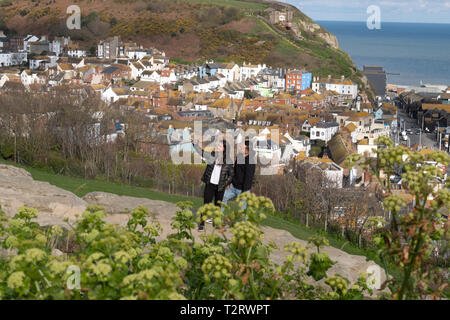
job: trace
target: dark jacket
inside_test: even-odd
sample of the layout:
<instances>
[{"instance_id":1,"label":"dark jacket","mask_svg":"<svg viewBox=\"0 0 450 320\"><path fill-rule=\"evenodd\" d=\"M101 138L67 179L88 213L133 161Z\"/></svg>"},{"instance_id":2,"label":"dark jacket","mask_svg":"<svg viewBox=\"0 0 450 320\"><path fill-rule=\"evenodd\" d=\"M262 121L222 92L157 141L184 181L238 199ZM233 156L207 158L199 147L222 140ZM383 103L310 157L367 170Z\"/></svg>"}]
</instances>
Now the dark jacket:
<instances>
[{"instance_id":1,"label":"dark jacket","mask_svg":"<svg viewBox=\"0 0 450 320\"><path fill-rule=\"evenodd\" d=\"M207 163L207 166L201 180L206 184L210 183L212 173L214 169L215 163L216 155L214 151L210 153L205 151L197 145L193 144L195 150L203 157L204 157ZM227 186L231 184L234 174L234 166L231 164L223 164L221 169L220 178L218 186L218 191L220 192L225 190Z\"/></svg>"},{"instance_id":2,"label":"dark jacket","mask_svg":"<svg viewBox=\"0 0 450 320\"><path fill-rule=\"evenodd\" d=\"M250 191L253 183L255 172L256 164L250 164L248 155L245 159L245 163L240 163L240 161L236 161L235 168L234 176L232 182L233 186L237 189L243 192Z\"/></svg>"}]
</instances>

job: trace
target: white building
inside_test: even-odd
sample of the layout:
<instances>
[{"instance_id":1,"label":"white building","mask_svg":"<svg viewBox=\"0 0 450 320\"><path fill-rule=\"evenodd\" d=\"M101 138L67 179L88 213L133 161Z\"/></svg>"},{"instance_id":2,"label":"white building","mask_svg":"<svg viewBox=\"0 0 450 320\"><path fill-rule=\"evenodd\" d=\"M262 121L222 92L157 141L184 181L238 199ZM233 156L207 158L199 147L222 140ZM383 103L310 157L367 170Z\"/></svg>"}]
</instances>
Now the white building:
<instances>
[{"instance_id":1,"label":"white building","mask_svg":"<svg viewBox=\"0 0 450 320\"><path fill-rule=\"evenodd\" d=\"M311 128L310 137L311 140L322 140L326 142L327 142L332 139L334 135L338 132L339 128L338 124L334 122L323 122L325 123L320 123L315 126Z\"/></svg>"},{"instance_id":2,"label":"white building","mask_svg":"<svg viewBox=\"0 0 450 320\"><path fill-rule=\"evenodd\" d=\"M37 42L40 38L36 36L32 35L27 35L24 39L24 46L23 50L28 52L29 50L29 43L33 42Z\"/></svg>"},{"instance_id":3,"label":"white building","mask_svg":"<svg viewBox=\"0 0 450 320\"><path fill-rule=\"evenodd\" d=\"M58 57L49 55L50 56L39 56L35 57L29 61L29 68L30 70L34 70L39 69L42 64L45 66L43 66L44 70L47 70L48 68L55 67L57 64Z\"/></svg>"},{"instance_id":4,"label":"white building","mask_svg":"<svg viewBox=\"0 0 450 320\"><path fill-rule=\"evenodd\" d=\"M27 53L23 52L19 53L4 53L0 52L0 67L4 67L18 65L27 62Z\"/></svg>"},{"instance_id":5,"label":"white building","mask_svg":"<svg viewBox=\"0 0 450 320\"><path fill-rule=\"evenodd\" d=\"M217 70L218 71L216 72L221 74L225 77L228 82L234 82L238 80L239 80L240 74L240 68L237 64L231 63L227 63L229 64L224 64L220 66Z\"/></svg>"},{"instance_id":6,"label":"white building","mask_svg":"<svg viewBox=\"0 0 450 320\"><path fill-rule=\"evenodd\" d=\"M142 72L140 80L143 81L148 81L160 83L161 81L161 75L159 72L155 71L146 71Z\"/></svg>"},{"instance_id":7,"label":"white building","mask_svg":"<svg viewBox=\"0 0 450 320\"><path fill-rule=\"evenodd\" d=\"M307 158L295 166L298 168L297 174L300 174L299 178L304 179L306 183L313 181L317 182L318 177L314 174L319 173L321 177L320 184L329 188L343 188L344 169L337 164L331 161L322 161L322 159L312 158Z\"/></svg>"},{"instance_id":8,"label":"white building","mask_svg":"<svg viewBox=\"0 0 450 320\"><path fill-rule=\"evenodd\" d=\"M56 56L59 56L62 52L61 43L55 40L49 43L49 51L55 53Z\"/></svg>"},{"instance_id":9,"label":"white building","mask_svg":"<svg viewBox=\"0 0 450 320\"><path fill-rule=\"evenodd\" d=\"M332 161L331 163L326 163L326 168L323 168L324 166L322 163L323 172L325 180L325 184L326 183L328 187L337 188L343 188L343 181L344 169Z\"/></svg>"},{"instance_id":10,"label":"white building","mask_svg":"<svg viewBox=\"0 0 450 320\"><path fill-rule=\"evenodd\" d=\"M122 98L128 98L129 95L128 94L125 89L119 88L115 88L109 87L108 89L104 91L101 95L101 99L107 103L112 103L117 101Z\"/></svg>"},{"instance_id":11,"label":"white building","mask_svg":"<svg viewBox=\"0 0 450 320\"><path fill-rule=\"evenodd\" d=\"M175 71L174 69L166 68L160 72L160 83L161 85L171 83L175 83L177 80L176 76Z\"/></svg>"},{"instance_id":12,"label":"white building","mask_svg":"<svg viewBox=\"0 0 450 320\"><path fill-rule=\"evenodd\" d=\"M342 75L341 79L332 79L330 75L328 78L321 79L317 77L314 78L312 85L312 90L316 92L316 93L320 93L321 90L325 89L329 91L334 91L340 94L345 95L351 95L354 100L358 95L358 86L350 80L346 80Z\"/></svg>"},{"instance_id":13,"label":"white building","mask_svg":"<svg viewBox=\"0 0 450 320\"><path fill-rule=\"evenodd\" d=\"M305 136L301 136L301 139L293 139L287 132L284 136L287 138L290 143L291 144L286 144L286 146L281 159L282 162L289 163L290 160L301 152L305 153L306 156L309 156L309 154L311 147L310 139L309 138Z\"/></svg>"},{"instance_id":14,"label":"white building","mask_svg":"<svg viewBox=\"0 0 450 320\"><path fill-rule=\"evenodd\" d=\"M28 86L32 84L45 84L45 79L40 78L37 74L29 70L24 70L21 74L21 81L24 86Z\"/></svg>"},{"instance_id":15,"label":"white building","mask_svg":"<svg viewBox=\"0 0 450 320\"><path fill-rule=\"evenodd\" d=\"M142 74L145 70L145 67L138 61L137 62L133 62L129 64L129 66L131 70L131 79L136 80L139 76L140 78Z\"/></svg>"},{"instance_id":16,"label":"white building","mask_svg":"<svg viewBox=\"0 0 450 320\"><path fill-rule=\"evenodd\" d=\"M143 49L130 49L126 51L126 55L129 59L134 60L140 60L147 56L147 51Z\"/></svg>"},{"instance_id":17,"label":"white building","mask_svg":"<svg viewBox=\"0 0 450 320\"><path fill-rule=\"evenodd\" d=\"M68 56L73 57L79 58L88 56L86 50L75 48L77 49L72 49L68 50Z\"/></svg>"},{"instance_id":18,"label":"white building","mask_svg":"<svg viewBox=\"0 0 450 320\"><path fill-rule=\"evenodd\" d=\"M260 64L256 65L248 64L244 63L242 67L240 67L240 74L239 81L243 81L252 77L256 77L260 71L261 72L264 69L266 69L266 65L265 64L263 65Z\"/></svg>"}]
</instances>

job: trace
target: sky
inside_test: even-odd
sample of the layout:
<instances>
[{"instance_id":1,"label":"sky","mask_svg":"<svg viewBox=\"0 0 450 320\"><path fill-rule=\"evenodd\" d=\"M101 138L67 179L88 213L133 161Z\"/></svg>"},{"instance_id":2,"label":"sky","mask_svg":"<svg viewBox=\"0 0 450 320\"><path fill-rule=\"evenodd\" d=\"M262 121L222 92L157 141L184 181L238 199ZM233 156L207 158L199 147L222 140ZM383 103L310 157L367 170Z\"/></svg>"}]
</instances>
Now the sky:
<instances>
[{"instance_id":1,"label":"sky","mask_svg":"<svg viewBox=\"0 0 450 320\"><path fill-rule=\"evenodd\" d=\"M303 12L314 20L318 21L322 20L339 21L366 21L371 14L366 12L369 6L374 5L380 7L381 22L401 22L424 23L450 23L450 0L280 0L296 6Z\"/></svg>"}]
</instances>

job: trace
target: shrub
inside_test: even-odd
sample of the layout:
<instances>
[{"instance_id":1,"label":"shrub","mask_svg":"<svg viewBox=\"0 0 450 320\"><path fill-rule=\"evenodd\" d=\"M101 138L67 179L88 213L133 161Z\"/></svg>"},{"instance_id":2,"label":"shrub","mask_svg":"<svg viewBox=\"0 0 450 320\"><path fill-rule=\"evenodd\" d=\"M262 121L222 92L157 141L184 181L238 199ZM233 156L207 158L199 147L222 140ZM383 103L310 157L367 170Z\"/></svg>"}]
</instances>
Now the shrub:
<instances>
[{"instance_id":1,"label":"shrub","mask_svg":"<svg viewBox=\"0 0 450 320\"><path fill-rule=\"evenodd\" d=\"M5 141L4 143L0 145L0 153L3 158L3 159L8 160L13 158L14 156L14 145L13 143L9 143Z\"/></svg>"},{"instance_id":2,"label":"shrub","mask_svg":"<svg viewBox=\"0 0 450 320\"><path fill-rule=\"evenodd\" d=\"M58 226L43 228L31 220L39 216L36 209L21 207L13 218L0 216L0 246L17 253L0 258L0 299L211 299L288 299L308 297L326 299L352 299L361 298L367 289L361 278L352 288L349 281L340 277L338 282L334 277L326 280L333 292L327 293L316 284L306 284L305 271L314 272L316 279L323 279L328 268L319 258L312 264L308 261L306 248L298 243L289 243L283 248L288 254L281 266L271 262L268 257L276 245L261 243L263 234L258 226L268 213L273 212L273 205L270 200L244 192L237 201L246 201L248 205L246 210L233 210L226 206L224 212L213 205L207 205L200 209L202 217L213 217L216 225L211 232L201 235L199 242L192 234L196 218L191 210L192 204L188 202L178 203L179 210L173 219L172 227L175 231L167 240L157 241L162 229L146 208L139 207L132 211L127 225L123 227L106 223L103 219L105 215L102 207L90 205L68 233ZM72 252L59 245L70 240L75 242ZM51 252L54 247L64 251L64 255L56 256ZM231 240L222 232L228 228L233 236ZM321 247L324 239L317 238L312 241ZM313 269L323 271L320 276Z\"/></svg>"}]
</instances>

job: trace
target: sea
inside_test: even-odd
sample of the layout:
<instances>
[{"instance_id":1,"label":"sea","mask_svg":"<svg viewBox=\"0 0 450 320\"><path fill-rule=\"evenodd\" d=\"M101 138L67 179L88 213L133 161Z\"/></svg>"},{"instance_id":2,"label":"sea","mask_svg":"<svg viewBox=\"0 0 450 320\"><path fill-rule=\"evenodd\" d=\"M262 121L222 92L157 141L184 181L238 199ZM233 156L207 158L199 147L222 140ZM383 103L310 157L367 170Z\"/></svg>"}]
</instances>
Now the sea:
<instances>
[{"instance_id":1,"label":"sea","mask_svg":"<svg viewBox=\"0 0 450 320\"><path fill-rule=\"evenodd\" d=\"M363 65L372 65L383 66L388 75L387 83L401 85L418 85L422 84L445 85L450 85L450 24L402 23L392 23L386 22L381 24L381 29L369 30L365 22L319 21L315 21L337 37L341 49L348 53L359 69L363 69Z\"/></svg>"}]
</instances>

